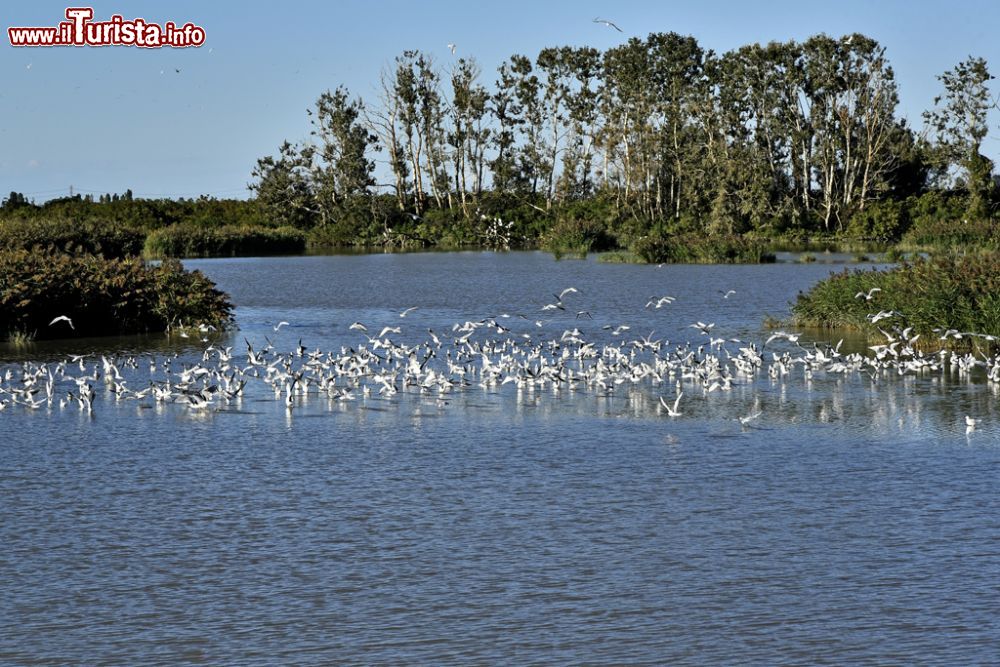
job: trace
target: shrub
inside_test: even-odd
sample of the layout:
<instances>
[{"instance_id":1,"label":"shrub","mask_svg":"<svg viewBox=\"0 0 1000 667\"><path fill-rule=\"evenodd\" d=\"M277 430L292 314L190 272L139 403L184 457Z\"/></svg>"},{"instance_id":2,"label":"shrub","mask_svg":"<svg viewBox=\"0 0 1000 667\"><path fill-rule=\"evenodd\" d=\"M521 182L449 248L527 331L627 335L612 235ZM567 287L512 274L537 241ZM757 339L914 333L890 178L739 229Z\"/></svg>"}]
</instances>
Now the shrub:
<instances>
[{"instance_id":1,"label":"shrub","mask_svg":"<svg viewBox=\"0 0 1000 667\"><path fill-rule=\"evenodd\" d=\"M21 249L39 252L64 252L72 254L91 254L117 258L137 255L142 252L144 237L143 232L119 225L93 221L78 222L67 219L28 219L24 220L7 220L0 223L0 250L12 250Z\"/></svg>"},{"instance_id":2,"label":"shrub","mask_svg":"<svg viewBox=\"0 0 1000 667\"><path fill-rule=\"evenodd\" d=\"M232 307L226 295L216 289L213 283L198 271L186 272L177 260L167 260L154 267L137 258L109 259L91 255L76 256L15 250L0 252L0 336L33 335L39 338L110 335L164 330L176 323L205 323L221 329L232 322ZM50 327L52 319L63 314L73 321L72 330L64 321Z\"/></svg>"},{"instance_id":3,"label":"shrub","mask_svg":"<svg viewBox=\"0 0 1000 667\"><path fill-rule=\"evenodd\" d=\"M869 203L865 209L854 214L848 225L847 232L852 238L881 242L890 242L899 240L908 228L910 223L908 207L902 202L891 199Z\"/></svg>"}]
</instances>

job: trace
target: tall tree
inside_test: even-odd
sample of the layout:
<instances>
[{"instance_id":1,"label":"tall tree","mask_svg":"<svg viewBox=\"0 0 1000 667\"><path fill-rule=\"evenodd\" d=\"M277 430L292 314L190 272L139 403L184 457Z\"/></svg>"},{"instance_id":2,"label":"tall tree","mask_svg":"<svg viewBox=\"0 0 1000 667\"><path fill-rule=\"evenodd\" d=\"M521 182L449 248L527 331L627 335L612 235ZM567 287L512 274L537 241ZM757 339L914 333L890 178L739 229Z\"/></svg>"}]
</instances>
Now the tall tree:
<instances>
[{"instance_id":1,"label":"tall tree","mask_svg":"<svg viewBox=\"0 0 1000 667\"><path fill-rule=\"evenodd\" d=\"M317 142L317 149L310 154L314 158L312 167L313 189L322 224L327 223L334 212L348 197L366 192L374 183L374 162L368 158L368 151L376 146L377 137L370 133L363 119L364 105L360 99L351 100L346 89L341 86L332 92L326 91L317 99L315 113L309 111L314 129L312 133Z\"/></svg>"},{"instance_id":2,"label":"tall tree","mask_svg":"<svg viewBox=\"0 0 1000 667\"><path fill-rule=\"evenodd\" d=\"M969 214L975 216L987 215L994 188L992 177L993 162L981 153L982 143L988 133L987 114L995 105L989 89L989 81L994 78L989 72L985 59L972 56L938 77L944 87L944 93L934 99L934 109L925 112L924 119L927 125L936 135L938 151L942 161L948 166L956 168L964 178L969 195Z\"/></svg>"}]
</instances>

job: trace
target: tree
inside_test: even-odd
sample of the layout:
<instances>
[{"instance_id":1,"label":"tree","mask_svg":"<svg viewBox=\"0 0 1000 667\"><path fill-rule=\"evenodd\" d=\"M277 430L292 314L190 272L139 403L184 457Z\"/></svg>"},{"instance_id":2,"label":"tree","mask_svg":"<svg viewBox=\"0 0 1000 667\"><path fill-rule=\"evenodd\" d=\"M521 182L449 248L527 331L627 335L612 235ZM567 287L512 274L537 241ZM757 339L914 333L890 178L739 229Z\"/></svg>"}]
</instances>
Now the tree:
<instances>
[{"instance_id":1,"label":"tree","mask_svg":"<svg viewBox=\"0 0 1000 667\"><path fill-rule=\"evenodd\" d=\"M989 72L985 58L970 57L954 68L937 77L944 85L944 93L934 99L934 108L924 113L925 124L936 134L936 147L940 161L948 168L956 168L964 178L969 196L968 211L970 216L982 216L987 214L994 187L992 176L993 162L979 152L988 131L987 112L996 105L991 96L988 82L994 78Z\"/></svg>"},{"instance_id":2,"label":"tree","mask_svg":"<svg viewBox=\"0 0 1000 667\"><path fill-rule=\"evenodd\" d=\"M317 139L318 147L308 155L314 158L312 165L312 188L322 224L326 224L336 209L343 205L349 196L366 193L374 183L374 162L367 157L368 151L376 145L377 137L371 133L362 121L364 106L360 99L351 100L346 89L340 85L334 92L327 91L317 99L315 114L308 110L314 129L311 134Z\"/></svg>"},{"instance_id":3,"label":"tree","mask_svg":"<svg viewBox=\"0 0 1000 667\"><path fill-rule=\"evenodd\" d=\"M278 157L267 156L258 160L251 174L257 181L249 185L250 189L256 192L258 201L264 208L271 220L283 225L291 225L301 228L306 228L312 225L317 213L313 205L313 193L310 183L310 167L312 160L312 148L307 146L300 149L286 141L280 146Z\"/></svg>"}]
</instances>

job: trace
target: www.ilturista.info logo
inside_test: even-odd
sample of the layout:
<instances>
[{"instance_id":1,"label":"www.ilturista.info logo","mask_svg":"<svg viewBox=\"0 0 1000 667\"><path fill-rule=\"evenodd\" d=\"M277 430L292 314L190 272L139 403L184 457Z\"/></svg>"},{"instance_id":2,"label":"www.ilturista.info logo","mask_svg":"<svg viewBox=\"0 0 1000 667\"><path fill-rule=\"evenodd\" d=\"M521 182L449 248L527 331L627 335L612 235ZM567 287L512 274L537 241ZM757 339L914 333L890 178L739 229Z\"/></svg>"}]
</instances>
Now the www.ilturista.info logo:
<instances>
[{"instance_id":1,"label":"www.ilturista.info logo","mask_svg":"<svg viewBox=\"0 0 1000 667\"><path fill-rule=\"evenodd\" d=\"M138 18L126 20L120 15L114 15L107 21L92 21L94 13L91 7L72 7L65 10L66 21L61 21L57 26L43 27L8 27L8 34L11 45L17 47L42 46L134 46L148 48L173 47L177 48L201 46L206 40L205 29L189 22L179 27L171 20L162 25Z\"/></svg>"}]
</instances>

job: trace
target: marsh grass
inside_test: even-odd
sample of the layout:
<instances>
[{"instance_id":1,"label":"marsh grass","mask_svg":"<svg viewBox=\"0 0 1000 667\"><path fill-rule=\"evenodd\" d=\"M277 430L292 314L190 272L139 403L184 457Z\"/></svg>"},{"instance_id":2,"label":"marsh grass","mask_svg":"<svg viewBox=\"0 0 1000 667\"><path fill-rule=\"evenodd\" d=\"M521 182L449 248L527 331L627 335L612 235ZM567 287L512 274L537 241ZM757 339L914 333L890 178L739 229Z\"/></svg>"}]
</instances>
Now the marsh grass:
<instances>
[{"instance_id":1,"label":"marsh grass","mask_svg":"<svg viewBox=\"0 0 1000 667\"><path fill-rule=\"evenodd\" d=\"M640 257L633 253L628 251L612 251L600 254L598 258L598 262L613 264L641 264L645 263Z\"/></svg>"},{"instance_id":2,"label":"marsh grass","mask_svg":"<svg viewBox=\"0 0 1000 667\"><path fill-rule=\"evenodd\" d=\"M717 264L748 263L769 263L775 261L775 256L762 241L736 235L704 235L693 233L672 234L664 232L654 232L638 239L629 250L647 263L694 263Z\"/></svg>"},{"instance_id":3,"label":"marsh grass","mask_svg":"<svg viewBox=\"0 0 1000 667\"><path fill-rule=\"evenodd\" d=\"M205 226L183 223L155 230L146 237L143 252L146 257L153 258L176 257L216 257L302 254L306 248L306 234L294 227L268 227L257 225L239 225Z\"/></svg>"},{"instance_id":4,"label":"marsh grass","mask_svg":"<svg viewBox=\"0 0 1000 667\"><path fill-rule=\"evenodd\" d=\"M866 332L872 337L884 338L879 329L912 327L922 336L921 345L928 349L943 347L968 348L984 339L973 337L941 339L941 332L951 329L985 335L1000 336L1000 252L985 252L964 255L950 254L907 261L889 270L846 270L823 280L806 293L801 293L792 309L793 320L796 325L825 328L842 328ZM873 324L868 316L883 311L894 311L902 314ZM855 297L859 292L867 294L874 287L880 288L871 301Z\"/></svg>"}]
</instances>

